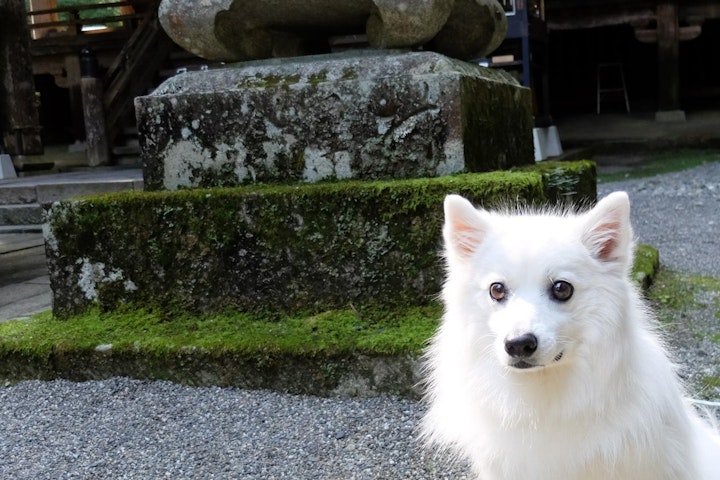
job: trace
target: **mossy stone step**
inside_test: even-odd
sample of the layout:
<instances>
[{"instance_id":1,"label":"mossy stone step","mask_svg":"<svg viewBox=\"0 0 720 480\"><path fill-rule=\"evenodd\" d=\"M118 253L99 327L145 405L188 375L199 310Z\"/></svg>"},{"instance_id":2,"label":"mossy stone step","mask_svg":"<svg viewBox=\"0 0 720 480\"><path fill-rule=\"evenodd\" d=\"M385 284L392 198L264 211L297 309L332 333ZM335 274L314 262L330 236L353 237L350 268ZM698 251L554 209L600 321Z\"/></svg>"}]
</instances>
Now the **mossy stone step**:
<instances>
[{"instance_id":1,"label":"mossy stone step","mask_svg":"<svg viewBox=\"0 0 720 480\"><path fill-rule=\"evenodd\" d=\"M64 321L57 321L47 312L28 319L0 323L0 381L13 382L30 379L50 380L60 378L81 381L122 376L151 380L168 380L195 386L225 386L327 396L342 395L365 397L386 394L417 398L421 395L420 357L442 314L442 306L432 301L427 306L396 308L362 308L351 307L308 315L278 316L271 322L265 317L230 311L219 314L196 316L143 309L103 312L96 308ZM640 285L649 286L657 271L657 250L642 244L637 250L634 278Z\"/></svg>"},{"instance_id":2,"label":"mossy stone step","mask_svg":"<svg viewBox=\"0 0 720 480\"><path fill-rule=\"evenodd\" d=\"M395 181L355 181L279 186L264 186L167 192L123 192L54 203L47 213L46 238L55 316L63 319L95 306L108 311L128 304L174 312L220 312L229 308L272 316L281 313L314 312L363 305L407 306L427 304L440 290L442 271L439 255L443 197L449 193L462 194L479 205L489 206L511 202L542 204L568 198L579 203L595 201L595 165L591 162L547 164L538 170L531 169Z\"/></svg>"}]
</instances>

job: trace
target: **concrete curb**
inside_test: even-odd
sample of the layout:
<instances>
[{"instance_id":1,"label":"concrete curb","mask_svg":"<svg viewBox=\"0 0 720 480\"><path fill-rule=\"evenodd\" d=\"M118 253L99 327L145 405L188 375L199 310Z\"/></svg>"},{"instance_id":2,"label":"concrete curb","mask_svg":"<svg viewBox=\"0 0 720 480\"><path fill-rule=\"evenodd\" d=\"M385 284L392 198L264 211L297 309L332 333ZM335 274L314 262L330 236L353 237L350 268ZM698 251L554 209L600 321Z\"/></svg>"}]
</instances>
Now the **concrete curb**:
<instances>
[{"instance_id":1,"label":"concrete curb","mask_svg":"<svg viewBox=\"0 0 720 480\"><path fill-rule=\"evenodd\" d=\"M115 351L111 345L98 345L94 350L64 351L59 347L56 352L45 358L17 352L0 355L0 381L10 384L26 380L45 380L65 379L72 381L100 380L119 376L145 380L164 380L192 386L217 386L323 396L341 396L363 398L385 395L393 395L416 399L421 397L419 355L402 354L396 355L370 355L355 353L346 355L276 356L265 358L251 358L238 354L179 349L161 357L148 355L143 352Z\"/></svg>"}]
</instances>

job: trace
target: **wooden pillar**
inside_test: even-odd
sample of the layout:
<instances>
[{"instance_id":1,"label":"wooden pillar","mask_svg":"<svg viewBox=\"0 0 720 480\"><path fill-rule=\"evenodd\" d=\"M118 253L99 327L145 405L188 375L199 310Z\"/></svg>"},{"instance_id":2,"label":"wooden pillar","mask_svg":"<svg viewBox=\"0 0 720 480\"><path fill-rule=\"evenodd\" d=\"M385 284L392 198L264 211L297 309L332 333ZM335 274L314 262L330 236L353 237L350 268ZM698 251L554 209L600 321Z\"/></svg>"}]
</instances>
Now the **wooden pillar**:
<instances>
[{"instance_id":1,"label":"wooden pillar","mask_svg":"<svg viewBox=\"0 0 720 480\"><path fill-rule=\"evenodd\" d=\"M679 60L679 40L678 7L676 3L659 3L656 10L657 18L658 83L658 111L655 118L661 121L685 121L684 112L680 109Z\"/></svg>"},{"instance_id":2,"label":"wooden pillar","mask_svg":"<svg viewBox=\"0 0 720 480\"><path fill-rule=\"evenodd\" d=\"M110 156L105 113L103 103L104 93L102 80L99 76L99 69L97 59L88 48L82 50L80 61L81 78L80 83L85 124L86 142L86 154L88 165L94 167L109 164Z\"/></svg>"},{"instance_id":3,"label":"wooden pillar","mask_svg":"<svg viewBox=\"0 0 720 480\"><path fill-rule=\"evenodd\" d=\"M0 0L0 127L7 153L18 155L43 154L43 147L40 132L39 114L32 69L32 59L30 53L30 39L25 4L25 0Z\"/></svg>"},{"instance_id":4,"label":"wooden pillar","mask_svg":"<svg viewBox=\"0 0 720 480\"><path fill-rule=\"evenodd\" d=\"M81 77L80 56L76 54L65 56L65 70L66 74L65 81L65 85L68 89L70 105L71 130L73 135L77 139L85 139L85 122L84 118L82 97L80 83L81 85Z\"/></svg>"}]
</instances>

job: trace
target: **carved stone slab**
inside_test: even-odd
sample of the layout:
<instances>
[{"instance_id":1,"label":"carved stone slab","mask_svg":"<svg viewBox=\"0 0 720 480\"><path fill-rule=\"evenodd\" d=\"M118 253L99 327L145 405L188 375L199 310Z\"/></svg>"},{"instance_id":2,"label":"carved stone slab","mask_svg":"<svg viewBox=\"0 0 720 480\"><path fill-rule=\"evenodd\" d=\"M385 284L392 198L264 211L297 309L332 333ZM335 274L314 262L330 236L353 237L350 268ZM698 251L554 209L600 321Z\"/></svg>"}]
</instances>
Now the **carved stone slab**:
<instances>
[{"instance_id":1,"label":"carved stone slab","mask_svg":"<svg viewBox=\"0 0 720 480\"><path fill-rule=\"evenodd\" d=\"M501 169L533 162L532 123L530 92L499 71L491 70L430 52L404 53L374 51L363 55L333 55L297 58L293 62L273 60L208 71L184 73L168 80L151 95L135 99L146 185L149 190L242 185L260 182L314 182L319 180L412 178Z\"/></svg>"}]
</instances>

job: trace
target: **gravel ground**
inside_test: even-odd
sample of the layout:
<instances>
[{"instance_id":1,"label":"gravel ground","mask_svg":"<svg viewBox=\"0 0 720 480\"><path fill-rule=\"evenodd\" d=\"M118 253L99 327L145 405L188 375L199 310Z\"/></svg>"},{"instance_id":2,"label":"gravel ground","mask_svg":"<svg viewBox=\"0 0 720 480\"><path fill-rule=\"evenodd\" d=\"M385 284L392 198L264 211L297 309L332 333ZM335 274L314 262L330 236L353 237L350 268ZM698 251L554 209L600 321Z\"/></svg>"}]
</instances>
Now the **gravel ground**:
<instances>
[{"instance_id":1,"label":"gravel ground","mask_svg":"<svg viewBox=\"0 0 720 480\"><path fill-rule=\"evenodd\" d=\"M25 479L107 478L122 479L190 478L295 479L469 479L466 467L422 450L415 440L415 429L423 410L417 402L387 397L364 400L332 399L217 388L191 388L165 382L147 382L116 378L111 380L80 383L31 381L0 389L0 478ZM628 190L633 204L633 218L639 240L660 248L663 264L677 270L720 277L718 212L720 208L720 162L679 173L599 185L601 197L614 190ZM702 375L717 375L718 345L697 335L697 331L717 331L714 308L698 308L677 319L671 340L679 360L699 374L687 374L692 382ZM717 298L704 298L705 303L716 306Z\"/></svg>"},{"instance_id":2,"label":"gravel ground","mask_svg":"<svg viewBox=\"0 0 720 480\"><path fill-rule=\"evenodd\" d=\"M186 387L166 382L146 382L117 378L111 380L80 383L31 381L0 390L0 479L69 479L73 478L132 479L234 479L396 479L467 478L461 472L420 449L412 439L421 413L415 402L390 398L378 398L363 400L333 399L231 389Z\"/></svg>"},{"instance_id":3,"label":"gravel ground","mask_svg":"<svg viewBox=\"0 0 720 480\"><path fill-rule=\"evenodd\" d=\"M616 190L624 190L629 193L631 201L632 221L639 241L655 246L660 251L662 264L672 269L720 278L720 162L714 162L689 170L645 178L598 184L598 196L602 197Z\"/></svg>"},{"instance_id":4,"label":"gravel ground","mask_svg":"<svg viewBox=\"0 0 720 480\"><path fill-rule=\"evenodd\" d=\"M693 169L650 177L603 184L598 184L598 196L602 197L616 190L624 190L629 193L631 201L631 214L636 236L640 242L652 245L659 249L662 266L688 274L710 276L720 280L720 160ZM720 378L720 344L710 338L720 336L720 292L698 292L695 299L696 305L677 313L667 331L667 338L675 360L681 367L680 374L684 377L693 396L698 398L720 401L720 388L706 386L702 379L706 377ZM720 408L714 408L715 413L720 417Z\"/></svg>"}]
</instances>

